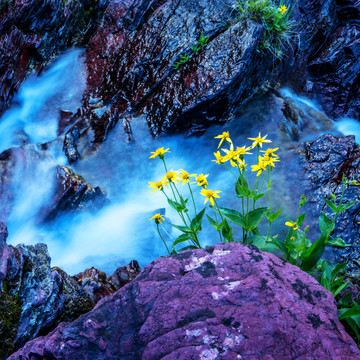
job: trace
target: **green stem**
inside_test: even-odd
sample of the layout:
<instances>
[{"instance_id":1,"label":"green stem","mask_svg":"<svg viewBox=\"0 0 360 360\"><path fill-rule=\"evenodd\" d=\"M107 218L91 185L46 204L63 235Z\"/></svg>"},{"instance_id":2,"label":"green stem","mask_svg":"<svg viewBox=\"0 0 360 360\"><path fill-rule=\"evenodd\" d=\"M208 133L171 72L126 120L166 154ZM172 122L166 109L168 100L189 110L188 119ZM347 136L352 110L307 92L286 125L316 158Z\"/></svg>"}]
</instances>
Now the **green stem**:
<instances>
[{"instance_id":1,"label":"green stem","mask_svg":"<svg viewBox=\"0 0 360 360\"><path fill-rule=\"evenodd\" d=\"M236 181L239 179L237 177L232 170L224 163L223 164L231 174L235 177Z\"/></svg>"},{"instance_id":2,"label":"green stem","mask_svg":"<svg viewBox=\"0 0 360 360\"><path fill-rule=\"evenodd\" d=\"M159 234L159 235L163 242L167 250L169 255L170 255L170 252L165 241L162 236L159 229L159 225L157 222L157 230Z\"/></svg>"},{"instance_id":3,"label":"green stem","mask_svg":"<svg viewBox=\"0 0 360 360\"><path fill-rule=\"evenodd\" d=\"M269 206L270 216L272 212L271 197L271 189L272 188L268 187L269 195ZM268 168L268 186L270 186L271 178L271 170L272 169ZM270 231L272 223L273 222L269 221L269 226L267 235L267 239L268 239L270 235Z\"/></svg>"},{"instance_id":4,"label":"green stem","mask_svg":"<svg viewBox=\"0 0 360 360\"><path fill-rule=\"evenodd\" d=\"M217 218L216 212L214 208L213 209L215 217L216 223L219 224ZM220 240L222 242L223 242L221 232L221 230L217 231L219 232Z\"/></svg>"},{"instance_id":5,"label":"green stem","mask_svg":"<svg viewBox=\"0 0 360 360\"><path fill-rule=\"evenodd\" d=\"M195 213L195 217L197 214L196 205L194 199L193 192L190 185L190 182L188 182L188 186L191 194L192 200L194 207Z\"/></svg>"}]
</instances>

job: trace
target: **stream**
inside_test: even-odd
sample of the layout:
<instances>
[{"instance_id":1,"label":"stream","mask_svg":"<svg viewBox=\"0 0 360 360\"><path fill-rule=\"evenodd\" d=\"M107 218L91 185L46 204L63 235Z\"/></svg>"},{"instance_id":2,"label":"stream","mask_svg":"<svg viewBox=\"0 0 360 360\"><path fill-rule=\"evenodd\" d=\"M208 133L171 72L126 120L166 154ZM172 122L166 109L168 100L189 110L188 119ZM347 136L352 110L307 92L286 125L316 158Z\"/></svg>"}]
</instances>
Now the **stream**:
<instances>
[{"instance_id":1,"label":"stream","mask_svg":"<svg viewBox=\"0 0 360 360\"><path fill-rule=\"evenodd\" d=\"M63 216L50 225L38 225L37 213L49 202L53 193L53 180L51 170L56 164L69 165L62 151L62 141L57 140L59 110L75 112L79 106L86 86L86 75L82 50L72 50L56 58L55 62L38 77L33 76L24 82L10 109L0 118L0 150L25 144L34 144L37 149L42 152L37 144L54 141L40 165L30 171L19 168L14 189L15 204L6 224L9 230L9 244L16 245L20 243L31 244L43 242L48 245L53 266L58 266L70 274L75 274L92 265L108 273L134 259L138 260L142 267L157 257L166 255L165 249L157 234L155 225L148 219L159 211L167 216L162 230L165 238L176 238L178 234L169 223L180 224L176 214L169 207L164 196L159 192L150 193L148 182L160 180L165 174L160 159L149 159L150 153L159 147L170 148L170 153L166 156L168 169L185 169L191 174L208 173L209 189L222 191L219 203L222 207L239 208L240 203L234 193L234 179L223 167L212 162L218 143L214 137L227 130L236 146L250 146L252 142L246 138L257 136L259 132L272 141L270 147L279 149L280 160L273 173L273 209L283 208L282 217L272 229L273 234L283 234L285 217L294 215L301 192L300 166L296 154L300 142L314 140L323 133L330 132L335 135L354 134L360 142L360 125L353 119L343 119L326 125L316 122L322 113L320 107L313 101L296 96L288 88L280 91L283 97L290 98L297 107L314 119L311 130L302 129L298 138L294 140L278 126L283 120L281 99L270 94L255 97L225 125L211 126L202 137L187 137L183 134L151 138L144 117L134 118L131 123L133 140L129 141L121 125L114 128L104 143L96 153L86 156L70 167L94 186L99 186L107 191L110 203L99 211ZM216 243L219 237L211 227L205 224L200 239L203 246ZM193 184L198 209L203 207L204 197L199 194L200 188ZM253 154L248 161L248 171L252 163ZM265 198L262 204L268 205ZM254 172L250 176L254 181Z\"/></svg>"}]
</instances>

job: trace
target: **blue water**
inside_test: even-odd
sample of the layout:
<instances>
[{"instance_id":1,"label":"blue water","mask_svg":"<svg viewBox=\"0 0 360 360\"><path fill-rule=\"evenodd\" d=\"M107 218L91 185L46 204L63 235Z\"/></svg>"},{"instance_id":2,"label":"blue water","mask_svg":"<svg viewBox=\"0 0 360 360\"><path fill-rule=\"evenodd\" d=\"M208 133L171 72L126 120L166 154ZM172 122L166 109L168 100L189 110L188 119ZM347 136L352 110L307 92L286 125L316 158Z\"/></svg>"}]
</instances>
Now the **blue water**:
<instances>
[{"instance_id":1,"label":"blue water","mask_svg":"<svg viewBox=\"0 0 360 360\"><path fill-rule=\"evenodd\" d=\"M279 130L279 124L284 116L281 111L282 101L273 97L252 101L228 123L222 126L214 126L206 131L205 136L188 138L183 135L170 136L153 139L150 135L144 117L132 119L133 140L129 142L120 121L96 154L86 156L71 167L94 186L100 186L106 190L111 203L96 213L89 212L63 217L50 226L38 225L38 212L51 198L53 190L53 167L58 163L68 165L61 151L62 139L55 141L50 152L44 153L44 158L29 177L29 169L17 169L17 184L14 188L15 205L7 223L9 230L9 240L10 244L44 242L48 245L53 264L73 274L93 265L109 273L133 259L139 260L141 267L160 256L167 254L157 234L155 225L148 220L157 210L165 214L167 219L162 229L165 239L170 240L176 238L178 234L168 223L181 224L176 214L169 207L161 192L150 193L148 181L158 181L165 173L160 159L149 159L150 153L159 147L170 148L171 153L167 155L168 169L184 169L191 173L208 173L209 189L222 191L219 201L220 206L240 209L240 201L235 197L233 177L223 167L212 162L218 143L214 136L228 130L236 146L251 145L250 137L256 137L259 132L272 140L271 148L279 147L280 162L276 165L273 178L272 203L275 210L283 206L283 215L293 215L302 190L298 183L300 170L296 154L299 141L314 139L324 132L354 131L360 134L354 127L354 120L345 119L335 124L332 129L320 129L315 133L308 134L305 129L296 143L286 133ZM28 142L35 144L56 139L58 115L59 110L77 111L85 86L85 73L81 51L73 50L58 58L50 68L39 77L34 77L25 82L13 106L0 120L0 148L4 149L10 146L19 145L25 136ZM203 245L216 243L219 235L207 225L199 238ZM292 97L299 107L312 107L313 111L322 111L309 100L298 97L288 90L282 95ZM193 184L198 209L203 207L204 197L199 194L200 188ZM285 216L273 228L272 234L283 233ZM235 229L235 236L239 239L240 231ZM267 196L261 202L267 206ZM249 177L254 179L254 173L249 172ZM180 185L186 195L188 190ZM249 159L248 170L253 162Z\"/></svg>"}]
</instances>

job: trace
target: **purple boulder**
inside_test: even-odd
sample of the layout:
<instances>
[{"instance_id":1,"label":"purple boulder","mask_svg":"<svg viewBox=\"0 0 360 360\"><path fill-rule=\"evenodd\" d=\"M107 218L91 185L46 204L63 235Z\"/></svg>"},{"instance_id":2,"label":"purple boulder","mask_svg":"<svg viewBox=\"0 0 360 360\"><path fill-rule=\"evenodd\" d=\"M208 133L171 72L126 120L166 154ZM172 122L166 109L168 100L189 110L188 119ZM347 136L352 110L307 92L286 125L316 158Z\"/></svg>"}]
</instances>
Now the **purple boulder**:
<instances>
[{"instance_id":1,"label":"purple boulder","mask_svg":"<svg viewBox=\"0 0 360 360\"><path fill-rule=\"evenodd\" d=\"M262 252L253 246L231 243L218 245L201 250L183 252L177 255L157 259L146 267L137 278L114 294L100 301L92 311L71 323L63 323L45 337L40 337L29 342L9 359L97 359L147 360L196 359L241 359L245 360L334 359L349 360L360 359L360 351L338 320L336 305L332 294L319 285L316 280L296 267L282 261L273 255Z\"/></svg>"}]
</instances>

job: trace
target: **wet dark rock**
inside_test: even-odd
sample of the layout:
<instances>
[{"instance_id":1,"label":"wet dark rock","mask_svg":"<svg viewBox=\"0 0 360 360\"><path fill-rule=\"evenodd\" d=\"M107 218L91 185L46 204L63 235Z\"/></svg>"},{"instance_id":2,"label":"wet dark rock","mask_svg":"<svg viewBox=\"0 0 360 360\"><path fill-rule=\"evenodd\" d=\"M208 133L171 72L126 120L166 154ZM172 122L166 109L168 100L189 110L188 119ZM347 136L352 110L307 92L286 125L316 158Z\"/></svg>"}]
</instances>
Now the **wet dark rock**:
<instances>
[{"instance_id":1,"label":"wet dark rock","mask_svg":"<svg viewBox=\"0 0 360 360\"><path fill-rule=\"evenodd\" d=\"M140 273L141 269L137 261L133 260L128 265L117 268L115 272L108 277L105 273L93 267L73 276L73 277L77 282L92 299L96 303L100 301L103 298L113 293L133 280Z\"/></svg>"},{"instance_id":2,"label":"wet dark rock","mask_svg":"<svg viewBox=\"0 0 360 360\"><path fill-rule=\"evenodd\" d=\"M77 174L71 169L69 167L57 165L56 168L56 175L54 195L51 203L54 204L53 208L49 210L44 220L45 222L50 221L63 214L77 212L86 209L99 209L105 205L108 201L106 192L99 187L95 188L85 181L83 177Z\"/></svg>"},{"instance_id":3,"label":"wet dark rock","mask_svg":"<svg viewBox=\"0 0 360 360\"><path fill-rule=\"evenodd\" d=\"M319 216L320 211L324 211L327 215L333 214L324 201L324 199L330 199L330 194L335 193L339 202L342 190L342 174L349 180L359 180L360 176L360 146L356 144L354 136L341 137L337 138L327 133L315 141L304 145L304 151L301 156L301 161L305 171L305 179L308 185L307 191L309 198L313 215ZM356 186L350 186L346 187L343 203L357 202L352 208L338 215L335 227L334 237L339 237L352 246L345 248L331 248L327 249L327 257L334 262L346 262L350 271L358 277L360 274L360 259L358 250L360 243L360 205L360 187Z\"/></svg>"},{"instance_id":4,"label":"wet dark rock","mask_svg":"<svg viewBox=\"0 0 360 360\"><path fill-rule=\"evenodd\" d=\"M273 63L270 54L260 54L257 50L263 35L262 26L253 21L233 22L233 26L227 26L230 20L234 20L234 12L231 7L233 1L199 1L195 3L189 0L173 1L153 1L147 0L140 3L112 1L106 10L103 22L87 47L88 88L84 97L84 104L76 126L81 137L86 135L91 137L92 145L102 143L113 126L126 116L144 114L154 136L163 132L182 131L199 125L208 126L213 123L226 121L233 111L255 93L270 75ZM66 140L64 146L69 161L75 161L79 156L74 149L75 136ZM191 49L203 33L209 39L208 45L195 54ZM189 60L176 71L173 65L183 56L189 55Z\"/></svg>"},{"instance_id":5,"label":"wet dark rock","mask_svg":"<svg viewBox=\"0 0 360 360\"><path fill-rule=\"evenodd\" d=\"M75 281L64 275L60 270L56 271L50 268L50 259L46 244L38 244L34 246L19 245L15 247L6 245L7 230L4 224L0 223L1 232L0 255L0 346L0 358L4 359L11 353L31 339L39 335L48 333L61 321L72 321L82 314L90 310L94 305L91 299Z\"/></svg>"},{"instance_id":6,"label":"wet dark rock","mask_svg":"<svg viewBox=\"0 0 360 360\"><path fill-rule=\"evenodd\" d=\"M0 2L0 115L9 105L13 97L28 74L34 70L39 73L60 51L73 46L82 46L86 44L95 30L109 1L71 1L53 0L49 1L35 0L9 0Z\"/></svg>"},{"instance_id":7,"label":"wet dark rock","mask_svg":"<svg viewBox=\"0 0 360 360\"><path fill-rule=\"evenodd\" d=\"M307 81L311 81L313 85L310 89L311 93L330 117L335 118L347 116L358 119L360 107L360 60L359 56L360 42L360 24L359 20L360 4L358 0L299 0L295 6L294 17L297 21L300 34L300 49L306 55L308 75ZM304 81L303 75L300 71L300 82Z\"/></svg>"},{"instance_id":8,"label":"wet dark rock","mask_svg":"<svg viewBox=\"0 0 360 360\"><path fill-rule=\"evenodd\" d=\"M119 267L108 279L105 273L93 268L73 277L57 267L50 268L51 261L46 244L36 244L35 246L19 245L15 247L6 244L7 232L6 226L0 221L0 359L4 359L28 341L38 336L45 335L54 329L59 323L73 321L83 314L91 310L99 300L119 289L134 279L140 271L140 267L136 261L132 261L128 266ZM98 286L89 286L89 280L96 281Z\"/></svg>"},{"instance_id":9,"label":"wet dark rock","mask_svg":"<svg viewBox=\"0 0 360 360\"><path fill-rule=\"evenodd\" d=\"M71 323L60 324L52 333L29 342L9 359L30 359L41 358L72 359L83 357L98 359L145 359L239 359L239 353L244 360L256 358L297 359L332 359L351 360L360 358L360 351L338 320L337 309L332 294L320 286L316 280L296 267L286 263L271 254L260 252L256 248L237 243L215 245L212 252L197 250L190 252L190 256L180 258L176 256L157 259L147 266L135 280L114 294L100 301L92 311ZM201 269L211 267L203 264L212 264L216 271L204 277ZM257 263L252 257L260 255ZM277 276L272 275L271 268L276 271Z\"/></svg>"}]
</instances>

